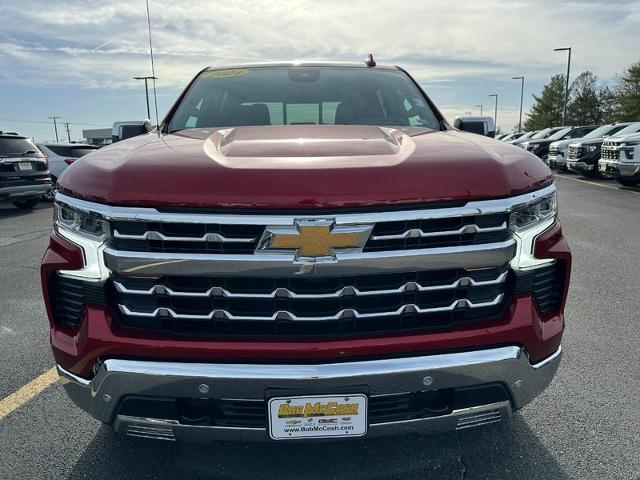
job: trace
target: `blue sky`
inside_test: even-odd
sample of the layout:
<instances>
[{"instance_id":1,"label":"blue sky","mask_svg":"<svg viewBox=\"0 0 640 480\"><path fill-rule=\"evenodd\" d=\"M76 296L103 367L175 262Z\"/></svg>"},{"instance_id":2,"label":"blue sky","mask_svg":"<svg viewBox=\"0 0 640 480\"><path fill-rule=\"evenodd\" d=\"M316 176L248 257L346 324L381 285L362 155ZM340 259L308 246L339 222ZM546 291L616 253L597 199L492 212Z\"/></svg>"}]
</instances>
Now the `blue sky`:
<instances>
[{"instance_id":1,"label":"blue sky","mask_svg":"<svg viewBox=\"0 0 640 480\"><path fill-rule=\"evenodd\" d=\"M313 59L330 60L362 60L372 50L380 63L401 65L411 72L449 119L467 112L478 113L477 103L492 111L493 101L487 94L499 94L498 124L509 131L517 122L519 103L519 83L510 77L525 74L525 112L531 104L531 93L537 93L552 74L566 70L566 54L552 51L554 47L573 46L572 75L589 68L605 83L613 83L616 74L640 58L640 1L533 1L461 0L454 2L415 0L305 0L180 1L151 0L159 110L162 117L189 79L204 66L260 61ZM90 2L75 0L4 0L0 15L0 130L18 131L41 140L54 138L53 128L46 118L55 114L71 124L72 139L80 138L82 129L110 126L113 121L146 118L143 84L131 77L150 73L144 0Z\"/></svg>"}]
</instances>

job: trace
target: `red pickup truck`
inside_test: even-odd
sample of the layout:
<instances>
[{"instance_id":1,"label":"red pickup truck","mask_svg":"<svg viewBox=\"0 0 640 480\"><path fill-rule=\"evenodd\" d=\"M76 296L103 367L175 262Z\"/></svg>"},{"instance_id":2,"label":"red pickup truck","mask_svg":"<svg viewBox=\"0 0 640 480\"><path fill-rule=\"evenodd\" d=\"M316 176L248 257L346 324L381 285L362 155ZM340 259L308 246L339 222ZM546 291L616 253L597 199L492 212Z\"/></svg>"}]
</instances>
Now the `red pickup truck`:
<instances>
[{"instance_id":1,"label":"red pickup truck","mask_svg":"<svg viewBox=\"0 0 640 480\"><path fill-rule=\"evenodd\" d=\"M122 141L85 156L59 177L53 234L40 269L54 355L66 391L81 408L122 434L166 440L291 440L385 435L405 431L436 431L462 429L504 420L547 388L559 365L571 256L556 215L556 191L550 170L536 157L520 148L451 127L419 86L403 69L368 64L298 63L206 68L195 77L155 131Z\"/></svg>"}]
</instances>

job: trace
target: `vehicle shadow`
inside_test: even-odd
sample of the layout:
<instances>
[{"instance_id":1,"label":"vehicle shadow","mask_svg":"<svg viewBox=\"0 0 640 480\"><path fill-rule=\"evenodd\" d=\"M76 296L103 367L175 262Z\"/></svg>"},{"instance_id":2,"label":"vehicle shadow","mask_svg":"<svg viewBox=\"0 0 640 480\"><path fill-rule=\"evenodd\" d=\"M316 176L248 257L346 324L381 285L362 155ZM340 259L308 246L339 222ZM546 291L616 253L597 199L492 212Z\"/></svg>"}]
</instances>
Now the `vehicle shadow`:
<instances>
[{"instance_id":1,"label":"vehicle shadow","mask_svg":"<svg viewBox=\"0 0 640 480\"><path fill-rule=\"evenodd\" d=\"M11 218L15 218L29 215L35 210L44 209L48 209L52 208L52 202L41 202L36 205L33 209L21 209L14 206L10 203L0 203L0 219Z\"/></svg>"},{"instance_id":2,"label":"vehicle shadow","mask_svg":"<svg viewBox=\"0 0 640 480\"><path fill-rule=\"evenodd\" d=\"M536 437L523 419L517 415L510 423L457 433L429 436L409 435L357 441L346 441L327 443L233 443L221 442L208 445L195 445L118 437L106 427L101 428L79 459L68 478L100 480L105 479L186 478L190 480L204 478L223 480L255 478L260 479L388 479L511 479L515 478L538 479L569 479L555 459Z\"/></svg>"}]
</instances>

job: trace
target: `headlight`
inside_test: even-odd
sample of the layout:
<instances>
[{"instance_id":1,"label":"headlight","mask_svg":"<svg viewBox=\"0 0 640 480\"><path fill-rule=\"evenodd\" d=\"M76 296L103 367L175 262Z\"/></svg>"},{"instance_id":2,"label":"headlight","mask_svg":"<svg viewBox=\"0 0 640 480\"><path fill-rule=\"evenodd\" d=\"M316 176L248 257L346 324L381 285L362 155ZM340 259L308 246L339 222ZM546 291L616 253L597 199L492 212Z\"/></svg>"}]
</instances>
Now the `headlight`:
<instances>
[{"instance_id":1,"label":"headlight","mask_svg":"<svg viewBox=\"0 0 640 480\"><path fill-rule=\"evenodd\" d=\"M549 219L555 218L557 212L556 205L556 194L554 193L522 207L519 207L511 212L510 217L510 225L513 231L518 232L524 232L535 228Z\"/></svg>"},{"instance_id":2,"label":"headlight","mask_svg":"<svg viewBox=\"0 0 640 480\"><path fill-rule=\"evenodd\" d=\"M634 147L640 145L640 140L638 141L632 141L624 142L619 145L622 147Z\"/></svg>"},{"instance_id":3,"label":"headlight","mask_svg":"<svg viewBox=\"0 0 640 480\"><path fill-rule=\"evenodd\" d=\"M595 145L590 145L586 147L586 150L589 152L593 152L597 151L598 147Z\"/></svg>"},{"instance_id":4,"label":"headlight","mask_svg":"<svg viewBox=\"0 0 640 480\"><path fill-rule=\"evenodd\" d=\"M109 225L107 221L95 214L81 211L59 203L54 203L54 224L56 228L66 230L96 240L105 240L109 234Z\"/></svg>"}]
</instances>

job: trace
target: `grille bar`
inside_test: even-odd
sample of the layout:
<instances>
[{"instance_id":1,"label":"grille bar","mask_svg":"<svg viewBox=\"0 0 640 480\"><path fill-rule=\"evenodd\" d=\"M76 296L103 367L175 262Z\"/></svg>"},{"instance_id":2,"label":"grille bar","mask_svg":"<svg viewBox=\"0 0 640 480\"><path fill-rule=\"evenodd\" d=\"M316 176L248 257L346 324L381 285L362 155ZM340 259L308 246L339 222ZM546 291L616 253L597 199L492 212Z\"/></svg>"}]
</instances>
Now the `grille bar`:
<instances>
[{"instance_id":1,"label":"grille bar","mask_svg":"<svg viewBox=\"0 0 640 480\"><path fill-rule=\"evenodd\" d=\"M507 229L507 223L503 222L501 225L493 227L483 227L473 224L464 226L456 230L430 232L426 232L418 228L406 230L403 234L380 235L373 235L370 239L374 241L385 240L395 240L411 238L426 238L444 236L469 234L502 231Z\"/></svg>"},{"instance_id":2,"label":"grille bar","mask_svg":"<svg viewBox=\"0 0 640 480\"><path fill-rule=\"evenodd\" d=\"M326 321L332 321L353 318L372 318L396 316L400 316L408 313L415 314L436 313L496 306L502 301L505 295L501 293L490 301L475 303L468 299L458 299L448 305L440 307L431 307L423 308L415 304L406 304L393 311L361 313L354 309L344 309L333 315L319 316L299 316L285 310L280 310L269 316L234 315L225 310L216 309L207 314L193 314L177 313L173 309L165 307L159 307L150 312L132 310L125 305L117 304L120 311L127 315L136 317L168 317L176 319L199 320L212 320L217 318L231 320L260 321L268 321L285 320L319 322Z\"/></svg>"},{"instance_id":3,"label":"grille bar","mask_svg":"<svg viewBox=\"0 0 640 480\"><path fill-rule=\"evenodd\" d=\"M193 292L176 290L164 285L158 284L146 289L127 288L123 283L117 281L113 282L118 292L126 294L145 295L164 295L180 297L192 297L201 298L216 297L239 298L287 298L310 299L338 298L345 296L369 296L399 294L413 291L424 292L431 291L450 290L468 286L473 287L497 285L505 282L508 272L504 271L497 278L489 280L476 280L466 275L449 284L424 286L414 281L407 282L401 286L390 289L362 290L352 286L346 286L329 293L299 293L287 288L280 287L273 290L269 293L237 293L221 287L212 287L203 292Z\"/></svg>"},{"instance_id":4,"label":"grille bar","mask_svg":"<svg viewBox=\"0 0 640 480\"><path fill-rule=\"evenodd\" d=\"M116 238L130 240L156 240L182 242L222 242L245 243L251 243L256 241L256 237L248 238L227 237L218 233L207 233L201 237L179 236L171 236L155 231L147 231L142 234L129 234L121 233L117 230L114 230L114 237Z\"/></svg>"}]
</instances>

